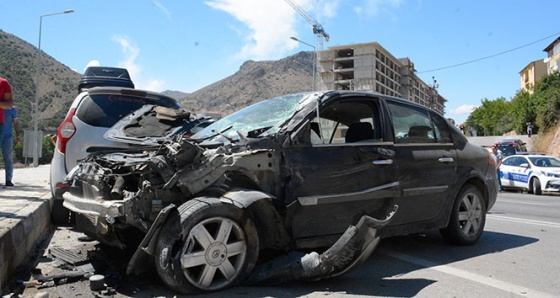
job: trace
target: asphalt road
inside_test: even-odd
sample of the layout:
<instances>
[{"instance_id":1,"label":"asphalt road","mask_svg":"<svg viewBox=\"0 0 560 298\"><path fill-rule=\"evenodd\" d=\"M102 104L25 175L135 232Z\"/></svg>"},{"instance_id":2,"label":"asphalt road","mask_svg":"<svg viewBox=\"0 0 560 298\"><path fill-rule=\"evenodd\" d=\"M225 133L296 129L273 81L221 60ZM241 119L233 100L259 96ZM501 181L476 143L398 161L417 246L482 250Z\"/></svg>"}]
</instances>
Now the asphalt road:
<instances>
[{"instance_id":1,"label":"asphalt road","mask_svg":"<svg viewBox=\"0 0 560 298\"><path fill-rule=\"evenodd\" d=\"M370 259L353 271L336 278L314 282L284 284L273 287L237 287L220 292L196 297L416 297L560 297L560 263L557 258L560 253L560 196L549 195L537 196L524 193L501 192L497 203L488 215L485 232L477 244L467 247L448 245L436 231L425 234L384 239ZM116 276L108 283L116 288L115 297L172 297L176 294L167 290L158 280L157 276L128 278L123 276ZM29 287L21 294L25 297L32 296L39 292L48 292L50 297L67 296L94 297L87 280L41 289ZM89 249L96 249L95 242L80 242L77 237L84 236L68 228L57 228L49 239L49 248L56 246L79 248L81 254L91 256ZM52 259L43 257L37 259L37 270L52 270L55 265ZM108 254L111 263L120 257Z\"/></svg>"}]
</instances>

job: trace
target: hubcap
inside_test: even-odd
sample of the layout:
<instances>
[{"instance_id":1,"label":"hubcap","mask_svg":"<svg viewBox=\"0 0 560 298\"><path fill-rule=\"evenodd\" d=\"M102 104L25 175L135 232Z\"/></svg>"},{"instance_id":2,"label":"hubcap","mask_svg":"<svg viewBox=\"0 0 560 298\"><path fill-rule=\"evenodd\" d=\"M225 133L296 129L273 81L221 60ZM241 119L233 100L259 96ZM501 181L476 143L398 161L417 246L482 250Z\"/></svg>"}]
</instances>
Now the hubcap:
<instances>
[{"instance_id":1,"label":"hubcap","mask_svg":"<svg viewBox=\"0 0 560 298\"><path fill-rule=\"evenodd\" d=\"M232 283L241 271L244 265L247 252L247 245L244 232L240 225L228 218L218 217L214 217L200 222L191 229L184 245L181 260L181 264L184 275L190 283L199 288L205 290L215 290L223 288Z\"/></svg>"},{"instance_id":2,"label":"hubcap","mask_svg":"<svg viewBox=\"0 0 560 298\"><path fill-rule=\"evenodd\" d=\"M479 230L481 226L483 216L480 202L478 196L472 193L467 193L463 199L459 211L459 225L464 235L469 236L476 234Z\"/></svg>"}]
</instances>

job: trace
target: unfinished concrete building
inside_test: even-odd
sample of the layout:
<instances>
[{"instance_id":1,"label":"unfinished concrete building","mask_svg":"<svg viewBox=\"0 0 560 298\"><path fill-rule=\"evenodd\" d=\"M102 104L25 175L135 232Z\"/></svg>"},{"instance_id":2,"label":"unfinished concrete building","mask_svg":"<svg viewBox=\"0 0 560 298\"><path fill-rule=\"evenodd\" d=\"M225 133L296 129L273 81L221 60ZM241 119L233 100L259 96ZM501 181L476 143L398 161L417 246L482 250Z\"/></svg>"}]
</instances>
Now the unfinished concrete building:
<instances>
[{"instance_id":1,"label":"unfinished concrete building","mask_svg":"<svg viewBox=\"0 0 560 298\"><path fill-rule=\"evenodd\" d=\"M435 81L431 87L415 75L414 63L407 58L397 59L376 42L368 43L329 47L328 50L317 51L318 59L319 89L328 90L360 90L377 92L388 95L404 98L431 108L443 115L446 99L439 95Z\"/></svg>"}]
</instances>

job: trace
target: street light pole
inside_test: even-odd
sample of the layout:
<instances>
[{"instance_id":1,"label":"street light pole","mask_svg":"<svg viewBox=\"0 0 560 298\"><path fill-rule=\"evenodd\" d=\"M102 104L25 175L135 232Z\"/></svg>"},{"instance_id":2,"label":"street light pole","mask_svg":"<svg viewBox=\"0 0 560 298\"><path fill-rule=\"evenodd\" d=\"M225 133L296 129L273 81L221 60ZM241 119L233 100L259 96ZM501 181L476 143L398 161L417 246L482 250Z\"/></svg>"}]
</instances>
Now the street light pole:
<instances>
[{"instance_id":1,"label":"street light pole","mask_svg":"<svg viewBox=\"0 0 560 298\"><path fill-rule=\"evenodd\" d=\"M312 91L315 91L316 89L316 65L317 61L316 56L316 47L306 42L300 40L295 37L290 37L290 39L304 44L309 46L313 48L313 76Z\"/></svg>"},{"instance_id":2,"label":"street light pole","mask_svg":"<svg viewBox=\"0 0 560 298\"><path fill-rule=\"evenodd\" d=\"M40 16L39 36L38 45L38 49L36 61L36 90L35 94L34 121L34 129L33 152L33 166L36 167L38 166L38 158L39 154L38 149L39 149L38 130L38 116L39 94L40 67L41 47L42 20L44 17L70 13L74 12L74 10L66 10L61 12L46 14Z\"/></svg>"}]
</instances>

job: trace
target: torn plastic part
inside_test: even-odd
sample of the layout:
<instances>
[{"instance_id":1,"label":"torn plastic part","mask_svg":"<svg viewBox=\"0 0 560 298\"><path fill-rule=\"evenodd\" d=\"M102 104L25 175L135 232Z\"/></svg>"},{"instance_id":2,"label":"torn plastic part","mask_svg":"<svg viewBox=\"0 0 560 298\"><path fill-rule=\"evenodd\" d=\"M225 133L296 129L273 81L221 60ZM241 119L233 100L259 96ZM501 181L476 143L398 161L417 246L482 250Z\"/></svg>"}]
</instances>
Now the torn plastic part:
<instances>
[{"instance_id":1,"label":"torn plastic part","mask_svg":"<svg viewBox=\"0 0 560 298\"><path fill-rule=\"evenodd\" d=\"M127 266L126 274L138 274L149 271L151 268L151 264L149 260L154 254L157 239L162 227L169 215L173 213L174 216L179 216L175 204L170 204L161 210L156 219L131 258Z\"/></svg>"},{"instance_id":2,"label":"torn plastic part","mask_svg":"<svg viewBox=\"0 0 560 298\"><path fill-rule=\"evenodd\" d=\"M249 284L276 284L294 280L299 281L304 281L317 280L337 276L349 271L369 257L381 239L375 233L380 229L387 225L392 219L398 207L396 204L393 209L384 220L379 220L366 215L362 217L356 226L350 226L334 245L321 254L314 252L306 254L299 252L292 252L284 257L278 258L262 265L256 268L246 281Z\"/></svg>"}]
</instances>

